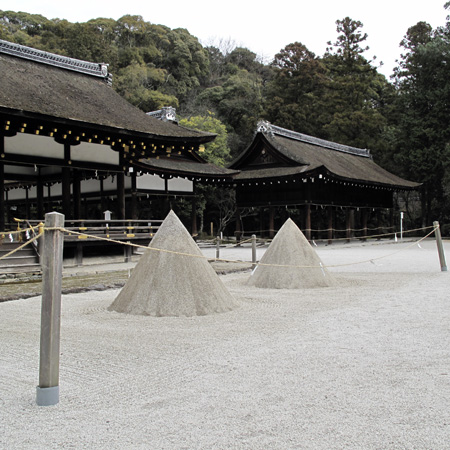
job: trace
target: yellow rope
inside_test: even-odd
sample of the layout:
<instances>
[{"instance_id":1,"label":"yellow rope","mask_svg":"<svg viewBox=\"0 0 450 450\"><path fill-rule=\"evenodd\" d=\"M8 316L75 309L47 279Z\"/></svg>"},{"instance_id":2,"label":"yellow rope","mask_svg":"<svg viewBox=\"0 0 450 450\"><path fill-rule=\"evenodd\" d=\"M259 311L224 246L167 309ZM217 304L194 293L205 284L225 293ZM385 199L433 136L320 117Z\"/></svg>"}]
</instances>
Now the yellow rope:
<instances>
[{"instance_id":1,"label":"yellow rope","mask_svg":"<svg viewBox=\"0 0 450 450\"><path fill-rule=\"evenodd\" d=\"M8 235L12 235L24 233L27 231L31 231L39 228L39 226L35 226L35 227L24 228L19 230L11 231L6 231L0 232L0 236L6 237L4 236Z\"/></svg>"},{"instance_id":2,"label":"yellow rope","mask_svg":"<svg viewBox=\"0 0 450 450\"><path fill-rule=\"evenodd\" d=\"M414 246L418 244L428 237L438 229L440 227L433 227L433 229L426 235L417 241L414 242L407 246L389 254L357 262L352 263L348 263L335 265L330 265L326 267L339 267L366 263L375 261L376 260L392 256L403 251L405 251Z\"/></svg>"},{"instance_id":3,"label":"yellow rope","mask_svg":"<svg viewBox=\"0 0 450 450\"><path fill-rule=\"evenodd\" d=\"M23 248L36 240L41 237L44 233L45 232L41 232L41 233L35 236L18 247L10 252L2 256L0 256L0 260L4 259L10 256Z\"/></svg>"},{"instance_id":4,"label":"yellow rope","mask_svg":"<svg viewBox=\"0 0 450 450\"><path fill-rule=\"evenodd\" d=\"M326 266L322 265L316 266L291 265L287 264L275 264L255 263L258 265L265 266L293 268L309 268L322 269L326 267L339 267L362 264L368 263L380 259L388 257L406 250L421 242L435 232L438 227L432 227L433 228L428 234L404 248L398 250L389 254L357 262ZM137 248L184 256L207 259L207 257L203 255L196 255L188 253L180 252L135 244L98 236L81 233L57 227L50 228L45 228L45 230L56 230L77 235L82 235L91 238L110 242L122 245L125 245ZM243 261L231 260L219 258L215 258L215 261L231 263L246 264L253 264L253 262L247 261ZM427 229L431 227L427 227L426 227L422 229Z\"/></svg>"}]
</instances>

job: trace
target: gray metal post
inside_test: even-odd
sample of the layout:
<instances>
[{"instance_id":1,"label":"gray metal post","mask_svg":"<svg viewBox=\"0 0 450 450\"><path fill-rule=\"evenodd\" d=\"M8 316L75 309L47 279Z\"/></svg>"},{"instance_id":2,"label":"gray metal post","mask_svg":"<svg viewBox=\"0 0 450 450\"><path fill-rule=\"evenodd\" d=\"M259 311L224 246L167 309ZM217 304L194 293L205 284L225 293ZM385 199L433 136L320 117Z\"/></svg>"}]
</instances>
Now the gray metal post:
<instances>
[{"instance_id":1,"label":"gray metal post","mask_svg":"<svg viewBox=\"0 0 450 450\"><path fill-rule=\"evenodd\" d=\"M440 262L441 267L441 271L447 271L447 269L445 257L442 240L440 231L439 222L434 220L433 225L435 228L435 234L438 251Z\"/></svg>"},{"instance_id":2,"label":"gray metal post","mask_svg":"<svg viewBox=\"0 0 450 450\"><path fill-rule=\"evenodd\" d=\"M219 259L220 255L220 238L218 235L216 238L216 259Z\"/></svg>"},{"instance_id":3,"label":"gray metal post","mask_svg":"<svg viewBox=\"0 0 450 450\"><path fill-rule=\"evenodd\" d=\"M59 364L60 342L61 296L63 249L64 233L59 230L47 230L51 228L64 227L64 215L53 212L45 214L45 225L44 244L42 262L42 295L41 318L40 353L39 385L37 388L36 401L39 406L56 405L59 401Z\"/></svg>"},{"instance_id":4,"label":"gray metal post","mask_svg":"<svg viewBox=\"0 0 450 450\"><path fill-rule=\"evenodd\" d=\"M256 266L256 235L253 234L251 238L252 240L252 268L253 270Z\"/></svg>"}]
</instances>

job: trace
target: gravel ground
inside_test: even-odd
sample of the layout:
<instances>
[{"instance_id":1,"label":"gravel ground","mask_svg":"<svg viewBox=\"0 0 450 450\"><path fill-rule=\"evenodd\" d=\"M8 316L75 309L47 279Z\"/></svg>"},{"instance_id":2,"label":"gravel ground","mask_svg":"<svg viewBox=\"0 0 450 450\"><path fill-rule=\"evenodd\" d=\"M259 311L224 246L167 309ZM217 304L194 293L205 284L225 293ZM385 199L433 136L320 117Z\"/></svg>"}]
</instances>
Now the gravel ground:
<instances>
[{"instance_id":1,"label":"gravel ground","mask_svg":"<svg viewBox=\"0 0 450 450\"><path fill-rule=\"evenodd\" d=\"M119 289L63 295L61 342L60 399L58 406L38 407L35 402L35 390L38 378L40 310L40 297L1 303L0 354L0 449L97 449L214 450L363 449L440 450L450 449L450 301L448 272L441 272L435 242L430 240L414 246L408 243L319 247L316 252L337 279L338 287L310 289L263 289L247 286L249 270L220 276L240 306L235 311L199 317L154 317L134 316L106 311ZM450 243L445 243L446 253L450 256Z\"/></svg>"}]
</instances>

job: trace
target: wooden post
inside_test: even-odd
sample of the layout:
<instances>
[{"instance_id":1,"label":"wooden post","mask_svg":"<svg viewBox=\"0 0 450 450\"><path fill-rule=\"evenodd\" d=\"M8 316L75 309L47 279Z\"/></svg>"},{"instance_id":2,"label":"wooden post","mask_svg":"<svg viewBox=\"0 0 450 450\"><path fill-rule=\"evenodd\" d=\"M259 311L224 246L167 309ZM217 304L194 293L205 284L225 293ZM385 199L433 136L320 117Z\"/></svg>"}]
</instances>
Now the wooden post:
<instances>
[{"instance_id":1,"label":"wooden post","mask_svg":"<svg viewBox=\"0 0 450 450\"><path fill-rule=\"evenodd\" d=\"M444 250L443 247L440 229L439 222L434 220L433 225L435 228L435 234L438 251L440 262L441 267L441 271L447 271L447 269Z\"/></svg>"},{"instance_id":2,"label":"wooden post","mask_svg":"<svg viewBox=\"0 0 450 450\"><path fill-rule=\"evenodd\" d=\"M254 233L251 238L252 238L252 268L253 270L256 266L256 236Z\"/></svg>"},{"instance_id":3,"label":"wooden post","mask_svg":"<svg viewBox=\"0 0 450 450\"><path fill-rule=\"evenodd\" d=\"M59 230L48 230L46 229L64 226L64 215L54 212L45 215L45 229L42 268L42 295L41 318L40 353L39 385L37 388L36 401L39 406L56 405L59 401L59 365L60 343L61 297L62 268L64 233Z\"/></svg>"}]
</instances>

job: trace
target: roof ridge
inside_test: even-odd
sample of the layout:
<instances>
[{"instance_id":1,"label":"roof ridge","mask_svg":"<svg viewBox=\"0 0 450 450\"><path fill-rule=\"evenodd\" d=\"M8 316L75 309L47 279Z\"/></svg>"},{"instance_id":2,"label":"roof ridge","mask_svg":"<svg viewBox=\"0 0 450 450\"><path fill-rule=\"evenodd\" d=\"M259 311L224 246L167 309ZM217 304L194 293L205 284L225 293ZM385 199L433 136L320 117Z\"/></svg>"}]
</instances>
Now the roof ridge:
<instances>
[{"instance_id":1,"label":"roof ridge","mask_svg":"<svg viewBox=\"0 0 450 450\"><path fill-rule=\"evenodd\" d=\"M61 68L78 72L105 79L110 86L112 83L112 76L108 70L108 64L104 63L96 63L77 59L52 53L15 43L7 42L9 41L0 40L0 53L6 54Z\"/></svg>"},{"instance_id":2,"label":"roof ridge","mask_svg":"<svg viewBox=\"0 0 450 450\"><path fill-rule=\"evenodd\" d=\"M272 135L272 136L277 135L304 142L342 152L356 155L371 158L370 150L366 149L362 149L333 142L311 136L290 130L271 124L270 122L261 120L257 125L257 132L260 132Z\"/></svg>"}]
</instances>

